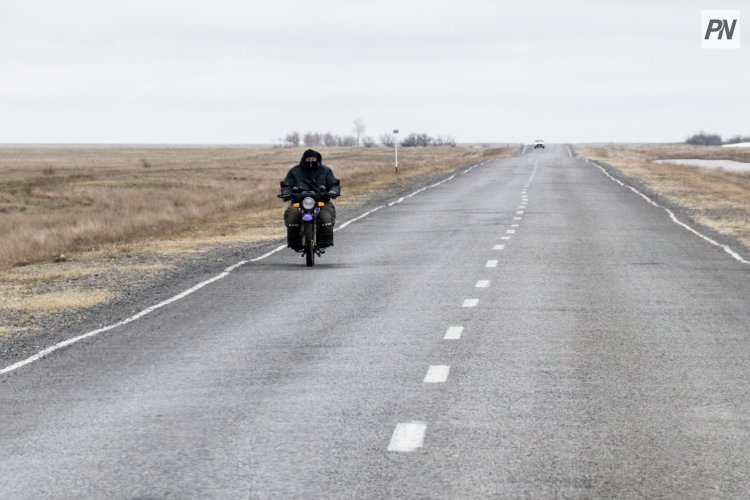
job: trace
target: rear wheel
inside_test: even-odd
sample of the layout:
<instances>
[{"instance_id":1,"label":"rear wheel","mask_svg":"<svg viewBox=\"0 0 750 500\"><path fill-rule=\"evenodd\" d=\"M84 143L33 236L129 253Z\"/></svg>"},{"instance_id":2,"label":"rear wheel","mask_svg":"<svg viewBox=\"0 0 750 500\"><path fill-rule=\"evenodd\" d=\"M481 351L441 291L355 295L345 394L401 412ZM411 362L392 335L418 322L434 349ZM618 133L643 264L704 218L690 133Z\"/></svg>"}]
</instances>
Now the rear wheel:
<instances>
[{"instance_id":1,"label":"rear wheel","mask_svg":"<svg viewBox=\"0 0 750 500\"><path fill-rule=\"evenodd\" d=\"M313 227L311 223L304 223L304 248L307 266L310 267L314 265L315 254L314 252L313 231Z\"/></svg>"}]
</instances>

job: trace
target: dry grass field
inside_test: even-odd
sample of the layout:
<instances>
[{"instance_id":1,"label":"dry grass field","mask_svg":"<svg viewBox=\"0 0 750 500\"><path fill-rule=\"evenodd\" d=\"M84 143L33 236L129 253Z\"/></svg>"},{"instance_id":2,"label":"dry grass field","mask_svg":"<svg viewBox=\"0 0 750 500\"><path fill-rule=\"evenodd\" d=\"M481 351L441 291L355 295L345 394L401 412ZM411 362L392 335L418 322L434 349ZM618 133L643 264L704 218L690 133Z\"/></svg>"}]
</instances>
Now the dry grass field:
<instances>
[{"instance_id":1,"label":"dry grass field","mask_svg":"<svg viewBox=\"0 0 750 500\"><path fill-rule=\"evenodd\" d=\"M734 238L750 249L750 173L744 173L682 165L654 163L656 159L724 159L750 163L750 148L727 148L707 146L694 146L683 144L669 145L607 146L577 146L576 151L582 156L607 163L661 195L674 204L686 208L693 220L720 233Z\"/></svg>"},{"instance_id":2,"label":"dry grass field","mask_svg":"<svg viewBox=\"0 0 750 500\"><path fill-rule=\"evenodd\" d=\"M117 285L144 278L155 271L179 264L180 258L218 244L278 239L285 234L281 220L284 204L276 198L280 181L292 165L298 162L304 148L184 147L0 147L0 334L31 328L40 315L93 305L118 296ZM516 147L496 148L400 148L398 176L393 169L393 150L382 148L319 148L328 164L342 181L342 194L336 205L364 204L374 191L401 186L408 178L450 170L460 165L515 153Z\"/></svg>"}]
</instances>

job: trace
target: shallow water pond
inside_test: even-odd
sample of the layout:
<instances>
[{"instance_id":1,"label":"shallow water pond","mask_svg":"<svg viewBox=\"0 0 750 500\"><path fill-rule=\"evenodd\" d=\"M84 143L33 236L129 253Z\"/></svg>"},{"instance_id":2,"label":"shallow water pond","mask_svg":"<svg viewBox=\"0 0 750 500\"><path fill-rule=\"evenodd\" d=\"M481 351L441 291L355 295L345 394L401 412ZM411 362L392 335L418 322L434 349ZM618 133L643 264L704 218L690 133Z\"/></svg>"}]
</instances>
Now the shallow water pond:
<instances>
[{"instance_id":1,"label":"shallow water pond","mask_svg":"<svg viewBox=\"0 0 750 500\"><path fill-rule=\"evenodd\" d=\"M717 160L695 159L669 159L667 160L657 160L656 163L665 163L678 164L711 168L722 168L726 170L744 172L750 172L750 163L741 162L729 160Z\"/></svg>"}]
</instances>

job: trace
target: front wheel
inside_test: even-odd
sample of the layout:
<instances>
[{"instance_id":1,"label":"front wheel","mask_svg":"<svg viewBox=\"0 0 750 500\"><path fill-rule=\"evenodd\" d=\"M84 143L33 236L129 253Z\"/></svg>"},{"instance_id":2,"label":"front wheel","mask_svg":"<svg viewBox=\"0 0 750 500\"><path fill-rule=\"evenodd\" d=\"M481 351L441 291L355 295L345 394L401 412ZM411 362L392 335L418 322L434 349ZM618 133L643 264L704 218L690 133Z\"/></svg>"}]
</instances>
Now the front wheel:
<instances>
[{"instance_id":1,"label":"front wheel","mask_svg":"<svg viewBox=\"0 0 750 500\"><path fill-rule=\"evenodd\" d=\"M315 257L313 235L313 225L310 223L304 223L304 248L306 260L306 264L309 268L313 266Z\"/></svg>"}]
</instances>

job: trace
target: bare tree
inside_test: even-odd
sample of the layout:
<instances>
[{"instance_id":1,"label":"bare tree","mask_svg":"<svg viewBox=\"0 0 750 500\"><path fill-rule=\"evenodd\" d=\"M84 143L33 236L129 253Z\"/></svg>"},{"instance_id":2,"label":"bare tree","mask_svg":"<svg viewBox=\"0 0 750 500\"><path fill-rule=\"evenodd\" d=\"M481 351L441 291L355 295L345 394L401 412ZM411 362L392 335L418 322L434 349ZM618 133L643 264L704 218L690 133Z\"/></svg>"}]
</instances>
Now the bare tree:
<instances>
[{"instance_id":1,"label":"bare tree","mask_svg":"<svg viewBox=\"0 0 750 500\"><path fill-rule=\"evenodd\" d=\"M437 146L441 146L454 147L456 146L455 140L452 137L448 136L439 136L433 141L433 145Z\"/></svg>"},{"instance_id":2,"label":"bare tree","mask_svg":"<svg viewBox=\"0 0 750 500\"><path fill-rule=\"evenodd\" d=\"M426 147L430 145L431 144L433 139L427 134L426 133L422 133L417 136L418 141L418 145L422 147Z\"/></svg>"},{"instance_id":3,"label":"bare tree","mask_svg":"<svg viewBox=\"0 0 750 500\"><path fill-rule=\"evenodd\" d=\"M337 136L337 145L343 147L355 147L357 144L357 138L353 136Z\"/></svg>"},{"instance_id":4,"label":"bare tree","mask_svg":"<svg viewBox=\"0 0 750 500\"><path fill-rule=\"evenodd\" d=\"M323 139L323 144L328 147L332 147L337 145L337 138L330 132L326 132L323 136L322 141Z\"/></svg>"},{"instance_id":5,"label":"bare tree","mask_svg":"<svg viewBox=\"0 0 750 500\"><path fill-rule=\"evenodd\" d=\"M322 137L320 133L307 132L304 136L303 139L305 146L316 146L320 145L322 141Z\"/></svg>"},{"instance_id":6,"label":"bare tree","mask_svg":"<svg viewBox=\"0 0 750 500\"><path fill-rule=\"evenodd\" d=\"M294 131L286 134L285 140L289 145L297 147L300 143L300 134L298 131Z\"/></svg>"},{"instance_id":7,"label":"bare tree","mask_svg":"<svg viewBox=\"0 0 750 500\"><path fill-rule=\"evenodd\" d=\"M750 142L750 136L746 136L736 135L724 141L724 144L735 144L747 142Z\"/></svg>"},{"instance_id":8,"label":"bare tree","mask_svg":"<svg viewBox=\"0 0 750 500\"><path fill-rule=\"evenodd\" d=\"M380 135L380 141L384 147L392 147L395 145L395 141L396 141L395 135L388 133Z\"/></svg>"},{"instance_id":9,"label":"bare tree","mask_svg":"<svg viewBox=\"0 0 750 500\"><path fill-rule=\"evenodd\" d=\"M370 148L375 146L376 144L375 140L370 136L363 136L361 142L362 140L362 145L367 148Z\"/></svg>"},{"instance_id":10,"label":"bare tree","mask_svg":"<svg viewBox=\"0 0 750 500\"><path fill-rule=\"evenodd\" d=\"M411 133L402 140L399 145L403 147L415 147L419 145L417 134L413 133Z\"/></svg>"},{"instance_id":11,"label":"bare tree","mask_svg":"<svg viewBox=\"0 0 750 500\"><path fill-rule=\"evenodd\" d=\"M697 145L722 145L722 139L720 135L714 134L708 134L702 131L690 137L684 141L688 144Z\"/></svg>"},{"instance_id":12,"label":"bare tree","mask_svg":"<svg viewBox=\"0 0 750 500\"><path fill-rule=\"evenodd\" d=\"M360 138L362 134L366 131L366 125L361 118L354 119L352 131L355 135L356 141L356 146L359 146L360 142Z\"/></svg>"},{"instance_id":13,"label":"bare tree","mask_svg":"<svg viewBox=\"0 0 750 500\"><path fill-rule=\"evenodd\" d=\"M432 145L440 145L433 142L433 138L425 133L411 133L400 142L399 144L404 147L426 147Z\"/></svg>"}]
</instances>

